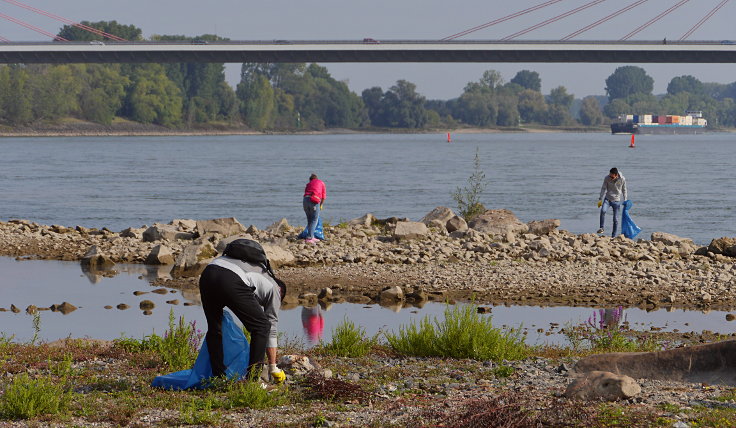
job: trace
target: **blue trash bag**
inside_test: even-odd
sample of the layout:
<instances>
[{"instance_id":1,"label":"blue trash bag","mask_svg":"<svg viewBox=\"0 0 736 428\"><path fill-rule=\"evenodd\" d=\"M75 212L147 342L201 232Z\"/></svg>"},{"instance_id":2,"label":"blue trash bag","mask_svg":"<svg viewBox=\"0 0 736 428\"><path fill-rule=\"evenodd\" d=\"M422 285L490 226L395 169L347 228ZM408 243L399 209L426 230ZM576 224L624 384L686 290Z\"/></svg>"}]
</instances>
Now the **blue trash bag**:
<instances>
[{"instance_id":1,"label":"blue trash bag","mask_svg":"<svg viewBox=\"0 0 736 428\"><path fill-rule=\"evenodd\" d=\"M235 323L229 312L223 311L222 331L223 359L226 369L226 375L228 379L239 379L246 376L249 360L249 344L243 333L242 329ZM207 387L207 379L212 378L212 370L206 341L205 339L198 356L192 369L184 370L156 377L150 386L171 390L202 389Z\"/></svg>"},{"instance_id":2,"label":"blue trash bag","mask_svg":"<svg viewBox=\"0 0 736 428\"><path fill-rule=\"evenodd\" d=\"M633 239L640 233L641 229L634 223L629 214L629 210L633 204L629 199L623 203L622 222L621 228L622 232L626 238Z\"/></svg>"},{"instance_id":3,"label":"blue trash bag","mask_svg":"<svg viewBox=\"0 0 736 428\"><path fill-rule=\"evenodd\" d=\"M318 219L317 224L315 228L314 237L320 240L325 240L321 215ZM298 239L306 239L308 235L308 228L306 228L299 234Z\"/></svg>"}]
</instances>

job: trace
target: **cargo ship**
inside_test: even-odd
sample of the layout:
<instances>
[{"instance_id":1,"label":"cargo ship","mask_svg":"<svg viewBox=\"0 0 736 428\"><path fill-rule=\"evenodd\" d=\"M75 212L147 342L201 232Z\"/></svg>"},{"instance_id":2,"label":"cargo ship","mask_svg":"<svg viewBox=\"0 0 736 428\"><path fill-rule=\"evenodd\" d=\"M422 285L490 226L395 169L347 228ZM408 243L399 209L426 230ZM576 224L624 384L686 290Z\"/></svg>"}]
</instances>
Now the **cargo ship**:
<instances>
[{"instance_id":1,"label":"cargo ship","mask_svg":"<svg viewBox=\"0 0 736 428\"><path fill-rule=\"evenodd\" d=\"M706 133L707 120L702 117L702 112L698 111L687 111L684 116L674 115L620 115L617 122L611 123L611 130L613 134L668 134L673 135L678 134L689 135Z\"/></svg>"}]
</instances>

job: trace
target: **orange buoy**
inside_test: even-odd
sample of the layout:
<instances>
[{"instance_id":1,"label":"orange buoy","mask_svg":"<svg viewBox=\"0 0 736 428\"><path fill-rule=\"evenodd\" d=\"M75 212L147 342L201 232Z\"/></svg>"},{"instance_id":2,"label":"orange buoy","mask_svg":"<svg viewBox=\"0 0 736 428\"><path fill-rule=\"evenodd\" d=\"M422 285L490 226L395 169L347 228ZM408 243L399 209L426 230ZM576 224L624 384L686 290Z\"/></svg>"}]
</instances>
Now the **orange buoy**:
<instances>
[{"instance_id":1,"label":"orange buoy","mask_svg":"<svg viewBox=\"0 0 736 428\"><path fill-rule=\"evenodd\" d=\"M447 136L447 141L449 144L452 140L451 139L451 135L448 131Z\"/></svg>"},{"instance_id":2,"label":"orange buoy","mask_svg":"<svg viewBox=\"0 0 736 428\"><path fill-rule=\"evenodd\" d=\"M631 148L635 148L635 134L632 134L631 137L631 139L629 147Z\"/></svg>"}]
</instances>

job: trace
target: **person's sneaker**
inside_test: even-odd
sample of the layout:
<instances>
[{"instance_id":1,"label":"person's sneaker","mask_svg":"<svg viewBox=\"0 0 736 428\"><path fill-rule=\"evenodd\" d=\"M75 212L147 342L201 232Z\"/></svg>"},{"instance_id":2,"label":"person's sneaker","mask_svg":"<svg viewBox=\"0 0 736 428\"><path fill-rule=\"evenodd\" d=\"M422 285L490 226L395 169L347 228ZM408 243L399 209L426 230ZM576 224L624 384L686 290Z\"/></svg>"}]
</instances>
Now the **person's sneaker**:
<instances>
[{"instance_id":1,"label":"person's sneaker","mask_svg":"<svg viewBox=\"0 0 736 428\"><path fill-rule=\"evenodd\" d=\"M320 241L316 238L309 238L311 239L307 239L306 242L312 244L314 244Z\"/></svg>"},{"instance_id":2,"label":"person's sneaker","mask_svg":"<svg viewBox=\"0 0 736 428\"><path fill-rule=\"evenodd\" d=\"M604 233L604 229L602 228L601 228L597 230L597 233L600 234Z\"/></svg>"}]
</instances>

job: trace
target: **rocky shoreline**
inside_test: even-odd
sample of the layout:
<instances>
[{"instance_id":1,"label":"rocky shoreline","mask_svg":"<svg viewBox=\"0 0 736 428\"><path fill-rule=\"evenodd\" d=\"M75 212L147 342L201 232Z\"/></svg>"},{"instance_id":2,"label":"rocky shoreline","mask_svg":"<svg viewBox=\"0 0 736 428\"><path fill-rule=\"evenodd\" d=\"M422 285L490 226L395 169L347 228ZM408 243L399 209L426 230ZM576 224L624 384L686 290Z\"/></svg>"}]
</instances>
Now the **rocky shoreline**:
<instances>
[{"instance_id":1,"label":"rocky shoreline","mask_svg":"<svg viewBox=\"0 0 736 428\"><path fill-rule=\"evenodd\" d=\"M439 207L417 222L399 218L377 219L370 214L344 223L325 227L326 241L310 245L296 238L301 229L293 227L283 218L262 231L253 226L246 227L233 218L206 220L174 220L169 223L115 231L39 224L24 220L0 221L0 256L79 261L89 270L109 271L117 263L142 263L170 266L172 279L167 276L155 284L184 289L196 287L196 278L209 260L219 254L228 242L239 237L255 239L263 244L271 260L290 287L287 304L299 304L317 298L363 303L384 301L388 298L401 302L415 303L430 300L474 300L481 304L510 304L658 308L706 309L729 310L736 308L736 238L716 238L706 247L697 247L691 240L656 231L649 239L628 240L622 236L614 238L592 234L577 235L558 229L559 220L547 220L522 223L509 210L489 210L468 224L447 207Z\"/></svg>"}]
</instances>

